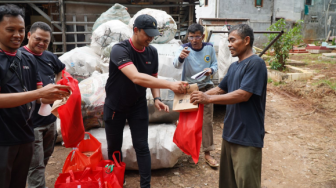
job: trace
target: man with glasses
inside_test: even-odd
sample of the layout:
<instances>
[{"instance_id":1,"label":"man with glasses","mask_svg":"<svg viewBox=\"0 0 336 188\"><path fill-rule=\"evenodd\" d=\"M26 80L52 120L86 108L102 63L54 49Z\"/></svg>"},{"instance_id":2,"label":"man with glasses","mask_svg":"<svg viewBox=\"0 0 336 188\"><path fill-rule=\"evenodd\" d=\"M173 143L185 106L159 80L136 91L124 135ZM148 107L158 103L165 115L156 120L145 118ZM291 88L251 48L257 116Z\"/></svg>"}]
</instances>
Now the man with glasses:
<instances>
[{"instance_id":1,"label":"man with glasses","mask_svg":"<svg viewBox=\"0 0 336 188\"><path fill-rule=\"evenodd\" d=\"M191 24L188 29L188 39L190 42L182 45L176 52L176 56L173 63L175 68L182 68L182 76L181 80L186 81L190 84L198 83L199 90L205 92L213 88L213 83L210 79L210 75L213 75L218 69L217 65L217 61L214 48L212 44L201 42L204 38L204 28L199 24ZM219 165L215 159L210 155L210 151L214 151L213 131L213 127L212 123L213 119L213 104L208 104L204 106L203 126L202 131L202 147L203 149L205 162L212 167L218 167ZM202 71L206 71L205 76L198 79L193 79L190 77Z\"/></svg>"},{"instance_id":2,"label":"man with glasses","mask_svg":"<svg viewBox=\"0 0 336 188\"><path fill-rule=\"evenodd\" d=\"M68 86L52 85L48 85L42 88L42 83L38 71L38 64L33 55L18 50L25 36L24 11L15 5L2 5L0 8L0 81L1 85L0 96L0 188L25 188L27 175L33 153L34 141L34 133L31 116L31 113L34 109L34 101L42 99L43 102L51 100L52 101L61 99L70 93L60 89L68 89Z\"/></svg>"},{"instance_id":3,"label":"man with glasses","mask_svg":"<svg viewBox=\"0 0 336 188\"><path fill-rule=\"evenodd\" d=\"M45 168L51 155L52 155L54 148L54 144L56 136L56 117L52 114L45 116L38 115L39 110L42 104L52 105L53 101L37 101L36 107L33 113L32 118L35 138L34 147L34 154L30 166L27 180L28 182L28 188L45 188ZM20 48L20 50L31 54L33 54L38 64L39 73L43 83L43 87L49 84L54 84L61 79L61 71L65 68L65 64L60 61L57 56L50 52L46 51L50 42L52 30L49 25L43 22L35 22L31 27L27 37L29 41L27 45Z\"/></svg>"}]
</instances>

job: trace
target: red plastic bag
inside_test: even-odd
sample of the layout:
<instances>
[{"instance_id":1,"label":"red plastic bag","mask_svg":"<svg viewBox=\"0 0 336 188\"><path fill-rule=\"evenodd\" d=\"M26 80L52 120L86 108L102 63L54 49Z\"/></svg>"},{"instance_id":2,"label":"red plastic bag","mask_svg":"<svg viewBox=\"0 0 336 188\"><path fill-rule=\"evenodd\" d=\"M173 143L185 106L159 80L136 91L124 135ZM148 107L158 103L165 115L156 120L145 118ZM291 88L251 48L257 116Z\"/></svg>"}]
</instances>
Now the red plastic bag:
<instances>
[{"instance_id":1,"label":"red plastic bag","mask_svg":"<svg viewBox=\"0 0 336 188\"><path fill-rule=\"evenodd\" d=\"M72 94L69 97L66 103L58 108L58 112L61 122L61 127L62 137L64 142L64 146L68 148L71 147L76 147L80 141L82 141L84 137L84 132L85 132L84 128L82 115L81 108L81 96L80 91L78 85L78 81L72 77L69 73L64 70L62 72L62 79L57 82L57 84L70 86Z\"/></svg>"},{"instance_id":2,"label":"red plastic bag","mask_svg":"<svg viewBox=\"0 0 336 188\"><path fill-rule=\"evenodd\" d=\"M115 154L119 154L119 161L121 161L121 155L119 151L115 151L112 156L113 160L104 160L100 161L96 168L96 169L105 168L105 171L103 172L104 176L104 180L106 184L107 188L122 188L123 186L124 181L124 177L126 165L124 162L118 162L115 156ZM109 168L113 168L113 170L111 172L111 169L106 169L107 167Z\"/></svg>"},{"instance_id":3,"label":"red plastic bag","mask_svg":"<svg viewBox=\"0 0 336 188\"><path fill-rule=\"evenodd\" d=\"M204 106L203 104L199 104L199 106L198 111L192 112L181 112L179 117L179 121L176 129L174 134L173 141L185 154L190 155L191 155L194 162L197 163L199 159L199 156L202 139L202 135L203 115Z\"/></svg>"},{"instance_id":4,"label":"red plastic bag","mask_svg":"<svg viewBox=\"0 0 336 188\"><path fill-rule=\"evenodd\" d=\"M104 181L103 176L103 171L101 170L96 170L94 171L90 169L92 168L86 168L84 171L74 172L70 170L69 173L60 173L60 174L55 183L55 188L79 188L77 187L84 188L105 188L103 181Z\"/></svg>"},{"instance_id":5,"label":"red plastic bag","mask_svg":"<svg viewBox=\"0 0 336 188\"><path fill-rule=\"evenodd\" d=\"M63 170L62 171L63 173L68 172L71 170L75 172L78 171L82 171L87 167L91 167L93 170L99 162L103 159L102 154L101 147L101 143L94 137L89 133L87 131L85 134L85 138L77 145L79 146L72 151L71 151L67 157L63 166Z\"/></svg>"}]
</instances>

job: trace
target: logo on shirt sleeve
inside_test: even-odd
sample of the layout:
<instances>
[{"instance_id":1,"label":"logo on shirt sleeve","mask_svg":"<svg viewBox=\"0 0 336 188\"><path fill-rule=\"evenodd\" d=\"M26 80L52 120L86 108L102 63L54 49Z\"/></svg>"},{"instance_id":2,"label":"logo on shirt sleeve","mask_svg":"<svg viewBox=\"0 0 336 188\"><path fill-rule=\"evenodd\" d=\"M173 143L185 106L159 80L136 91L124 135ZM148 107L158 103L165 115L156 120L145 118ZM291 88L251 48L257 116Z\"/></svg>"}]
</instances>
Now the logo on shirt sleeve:
<instances>
[{"instance_id":1,"label":"logo on shirt sleeve","mask_svg":"<svg viewBox=\"0 0 336 188\"><path fill-rule=\"evenodd\" d=\"M207 64L208 63L211 61L211 57L208 55L207 54L204 58L204 60Z\"/></svg>"}]
</instances>

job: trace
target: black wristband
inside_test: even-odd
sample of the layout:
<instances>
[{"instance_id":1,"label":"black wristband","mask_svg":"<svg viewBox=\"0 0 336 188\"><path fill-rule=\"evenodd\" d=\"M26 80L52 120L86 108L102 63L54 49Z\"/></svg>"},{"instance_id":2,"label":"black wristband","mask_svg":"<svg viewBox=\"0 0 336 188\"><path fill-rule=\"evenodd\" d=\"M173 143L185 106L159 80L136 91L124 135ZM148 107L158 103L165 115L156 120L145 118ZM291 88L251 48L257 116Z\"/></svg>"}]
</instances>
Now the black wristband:
<instances>
[{"instance_id":1,"label":"black wristband","mask_svg":"<svg viewBox=\"0 0 336 188\"><path fill-rule=\"evenodd\" d=\"M154 104L156 99L157 99L162 102L161 98L160 97L155 97L154 99Z\"/></svg>"}]
</instances>

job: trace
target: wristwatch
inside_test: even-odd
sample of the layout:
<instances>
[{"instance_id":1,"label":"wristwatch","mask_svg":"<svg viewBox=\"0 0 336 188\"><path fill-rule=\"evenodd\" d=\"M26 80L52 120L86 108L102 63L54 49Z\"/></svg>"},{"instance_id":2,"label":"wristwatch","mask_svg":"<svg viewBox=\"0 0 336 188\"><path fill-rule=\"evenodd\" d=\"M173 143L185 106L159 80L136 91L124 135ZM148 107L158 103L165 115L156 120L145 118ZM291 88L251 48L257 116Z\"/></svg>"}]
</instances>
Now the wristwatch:
<instances>
[{"instance_id":1,"label":"wristwatch","mask_svg":"<svg viewBox=\"0 0 336 188\"><path fill-rule=\"evenodd\" d=\"M156 99L157 99L162 102L161 98L160 97L155 97L154 99L154 104Z\"/></svg>"}]
</instances>

